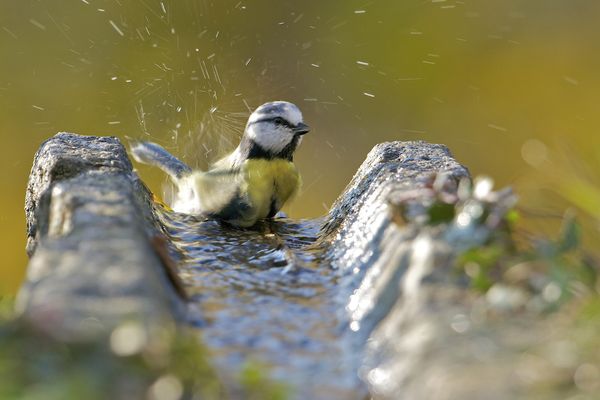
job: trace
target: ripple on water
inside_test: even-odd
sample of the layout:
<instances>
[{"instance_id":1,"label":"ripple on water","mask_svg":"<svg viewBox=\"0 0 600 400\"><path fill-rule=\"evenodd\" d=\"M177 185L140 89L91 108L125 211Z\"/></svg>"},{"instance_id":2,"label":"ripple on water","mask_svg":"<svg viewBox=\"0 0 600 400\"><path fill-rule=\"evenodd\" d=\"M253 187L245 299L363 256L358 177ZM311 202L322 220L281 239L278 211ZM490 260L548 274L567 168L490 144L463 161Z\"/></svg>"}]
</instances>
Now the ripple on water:
<instances>
[{"instance_id":1,"label":"ripple on water","mask_svg":"<svg viewBox=\"0 0 600 400\"><path fill-rule=\"evenodd\" d=\"M236 373L246 360L256 360L269 365L274 378L281 379L294 387L299 397L341 398L350 399L357 396L355 374L343 359L343 342L339 336L339 308L334 292L336 276L328 266L320 264L319 248L315 245L321 224L320 220L291 221L286 219L276 219L272 224L252 230L235 229L212 220L200 220L189 216L158 210L159 217L180 256L181 274L192 301L191 324L201 328L203 340L215 355L215 361L225 374Z\"/></svg>"}]
</instances>

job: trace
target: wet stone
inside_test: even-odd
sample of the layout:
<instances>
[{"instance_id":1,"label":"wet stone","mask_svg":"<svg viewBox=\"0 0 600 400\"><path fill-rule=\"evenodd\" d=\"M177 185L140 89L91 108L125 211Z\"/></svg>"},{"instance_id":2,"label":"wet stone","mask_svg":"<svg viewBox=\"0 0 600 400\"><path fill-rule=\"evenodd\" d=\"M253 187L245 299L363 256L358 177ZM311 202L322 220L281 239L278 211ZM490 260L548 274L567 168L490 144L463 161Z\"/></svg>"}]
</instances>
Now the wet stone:
<instances>
[{"instance_id":1,"label":"wet stone","mask_svg":"<svg viewBox=\"0 0 600 400\"><path fill-rule=\"evenodd\" d=\"M66 338L75 338L91 333L82 322L93 318L98 328L96 334L105 334L125 319L136 318L150 325L163 321L173 321L182 311L183 304L174 291L168 280L165 268L150 243L149 238L159 233L154 221L150 195L132 171L132 167L124 148L116 138L79 136L73 134L61 133L43 143L35 156L26 196L26 212L28 231L27 250L31 257L25 282L18 295L17 306L26 317L42 325L53 335Z\"/></svg>"},{"instance_id":2,"label":"wet stone","mask_svg":"<svg viewBox=\"0 0 600 400\"><path fill-rule=\"evenodd\" d=\"M443 353L436 340L447 332L435 324L441 324L456 335L471 328L461 303L465 298L465 287L451 280L447 265L453 254L452 242L442 229L415 224L424 213L435 176L446 176L444 190L455 194L460 180L469 176L468 171L454 160L445 146L419 142L392 142L376 145L327 216L313 220L291 220L283 217L247 230L234 229L214 221L174 213L151 203L150 196L135 173L118 139L59 134L42 145L35 158L26 199L30 260L27 279L18 299L24 313L38 319L53 315L59 323L51 324L49 330L78 335L94 326L107 326L134 314L149 322L176 317L179 302L161 258L151 244L153 237L163 232L189 299L186 321L199 330L222 376L235 376L249 359L268 365L271 376L290 385L296 398L363 399L370 392L380 398L397 398L398 391L406 390L410 398L427 398L428 388L419 393L418 367L432 350ZM401 198L408 220L400 226L393 217L394 200Z\"/></svg>"}]
</instances>

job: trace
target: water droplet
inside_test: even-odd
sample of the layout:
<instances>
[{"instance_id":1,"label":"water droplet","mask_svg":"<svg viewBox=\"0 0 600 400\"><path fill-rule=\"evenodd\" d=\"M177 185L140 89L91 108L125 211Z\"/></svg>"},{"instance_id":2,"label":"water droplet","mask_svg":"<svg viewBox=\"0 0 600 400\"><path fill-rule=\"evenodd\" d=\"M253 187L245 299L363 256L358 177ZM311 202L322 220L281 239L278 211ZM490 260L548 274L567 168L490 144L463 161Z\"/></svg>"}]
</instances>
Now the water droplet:
<instances>
[{"instance_id":1,"label":"water droplet","mask_svg":"<svg viewBox=\"0 0 600 400\"><path fill-rule=\"evenodd\" d=\"M147 339L146 333L142 325L136 322L127 322L117 327L110 335L110 347L114 353L120 356L130 356L139 353L144 347L146 345Z\"/></svg>"}]
</instances>

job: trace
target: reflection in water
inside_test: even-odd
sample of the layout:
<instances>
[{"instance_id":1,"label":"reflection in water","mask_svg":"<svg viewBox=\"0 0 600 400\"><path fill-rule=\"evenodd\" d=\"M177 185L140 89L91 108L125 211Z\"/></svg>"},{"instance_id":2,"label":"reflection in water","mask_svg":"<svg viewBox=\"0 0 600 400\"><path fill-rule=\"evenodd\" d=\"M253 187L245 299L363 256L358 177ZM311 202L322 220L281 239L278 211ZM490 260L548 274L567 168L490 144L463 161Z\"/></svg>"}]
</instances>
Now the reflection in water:
<instances>
[{"instance_id":1,"label":"reflection in water","mask_svg":"<svg viewBox=\"0 0 600 400\"><path fill-rule=\"evenodd\" d=\"M339 307L334 298L335 274L332 269L319 264L320 250L315 244L321 220L290 221L286 219L277 219L272 224L253 230L234 229L214 221L204 221L188 216L163 211L158 214L174 245L182 256L180 274L187 286L193 309L190 313L191 323L201 328L204 343L214 352L215 363L226 373L235 373L249 360L258 361L269 365L273 377L295 386L294 390L301 398L360 398L361 393L352 364L344 361L344 342L339 339Z\"/></svg>"}]
</instances>

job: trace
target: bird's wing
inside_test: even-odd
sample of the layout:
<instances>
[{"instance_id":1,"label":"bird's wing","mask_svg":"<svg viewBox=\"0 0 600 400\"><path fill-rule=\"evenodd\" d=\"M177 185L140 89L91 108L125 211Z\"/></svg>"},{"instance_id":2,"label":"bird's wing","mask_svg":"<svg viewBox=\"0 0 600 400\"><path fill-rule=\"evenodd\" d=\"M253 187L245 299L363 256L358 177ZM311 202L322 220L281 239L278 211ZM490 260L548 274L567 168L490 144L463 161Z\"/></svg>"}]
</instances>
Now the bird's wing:
<instances>
[{"instance_id":1,"label":"bird's wing","mask_svg":"<svg viewBox=\"0 0 600 400\"><path fill-rule=\"evenodd\" d=\"M239 194L243 180L243 174L238 170L211 170L209 171L196 171L190 176L191 182L197 194L200 205L203 212L209 214L217 214L231 203L234 198Z\"/></svg>"}]
</instances>

